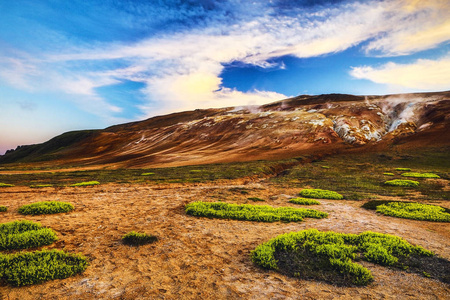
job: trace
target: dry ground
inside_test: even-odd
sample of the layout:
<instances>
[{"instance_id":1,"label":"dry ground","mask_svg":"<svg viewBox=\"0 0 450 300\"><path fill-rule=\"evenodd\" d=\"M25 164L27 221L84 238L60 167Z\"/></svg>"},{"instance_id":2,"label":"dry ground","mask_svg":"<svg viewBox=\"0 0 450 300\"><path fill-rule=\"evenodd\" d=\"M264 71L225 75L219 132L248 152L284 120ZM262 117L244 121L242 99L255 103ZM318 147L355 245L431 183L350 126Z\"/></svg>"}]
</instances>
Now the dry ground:
<instances>
[{"instance_id":1,"label":"dry ground","mask_svg":"<svg viewBox=\"0 0 450 300\"><path fill-rule=\"evenodd\" d=\"M38 221L56 231L60 240L48 247L83 253L89 258L90 264L84 273L68 279L52 281L37 285L17 288L6 286L0 286L0 298L9 299L420 299L450 299L450 286L422 276L366 263L375 278L375 282L368 287L337 287L326 283L289 278L272 271L263 270L251 262L250 253L257 245L283 233L311 228L350 233L358 233L369 230L397 235L414 244L419 244L445 258L450 259L450 226L446 223L438 223L399 219L378 215L374 212L359 208L363 202L322 200L322 205L312 207L330 213L329 218L320 220L306 219L300 223L265 223L199 218L188 216L184 213L184 204L199 200L209 201L224 200L237 203L249 202L246 197L254 196L266 199L262 204L296 206L287 203L288 195L295 195L299 190L279 187L266 182L246 182L242 179L205 184L177 184L156 186L144 185L111 184L85 188L48 188L36 190L25 187L8 188L0 190L0 205L8 206L8 212L0 214L1 222L23 219ZM24 204L49 200L67 201L74 204L76 209L70 213L40 216L22 216L17 213L18 207ZM120 240L122 235L133 230L155 234L160 238L156 243L138 247L124 246ZM235 187L245 187L250 193L246 195L241 194ZM445 202L435 203L448 206Z\"/></svg>"}]
</instances>

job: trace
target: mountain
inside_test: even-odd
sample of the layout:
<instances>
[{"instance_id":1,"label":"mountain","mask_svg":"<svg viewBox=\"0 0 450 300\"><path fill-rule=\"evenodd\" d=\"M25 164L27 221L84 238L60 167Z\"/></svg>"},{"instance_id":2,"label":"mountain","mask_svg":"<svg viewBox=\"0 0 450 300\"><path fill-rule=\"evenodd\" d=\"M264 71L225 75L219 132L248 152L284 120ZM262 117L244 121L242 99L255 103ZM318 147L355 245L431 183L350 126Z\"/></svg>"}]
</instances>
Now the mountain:
<instances>
[{"instance_id":1,"label":"mountain","mask_svg":"<svg viewBox=\"0 0 450 300\"><path fill-rule=\"evenodd\" d=\"M391 148L399 149L438 146L450 146L450 91L431 93L402 94L379 96L360 96L340 94L330 94L314 96L303 95L260 106L231 107L218 109L209 109L189 111L154 117L147 120L112 126L102 130L94 130L67 132L41 144L24 146L20 146L0 157L0 163L33 163L57 165L106 165L112 167L126 167L171 166L265 159L288 158L311 154L315 155L354 151L379 151Z\"/></svg>"}]
</instances>

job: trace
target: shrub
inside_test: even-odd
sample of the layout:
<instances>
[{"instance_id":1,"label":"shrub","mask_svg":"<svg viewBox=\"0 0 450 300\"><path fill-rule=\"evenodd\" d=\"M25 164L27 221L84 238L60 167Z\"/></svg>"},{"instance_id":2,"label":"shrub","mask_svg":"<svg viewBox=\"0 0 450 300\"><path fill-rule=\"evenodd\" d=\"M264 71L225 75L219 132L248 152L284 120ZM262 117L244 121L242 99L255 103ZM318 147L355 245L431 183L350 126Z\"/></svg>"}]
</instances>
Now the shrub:
<instances>
[{"instance_id":1,"label":"shrub","mask_svg":"<svg viewBox=\"0 0 450 300\"><path fill-rule=\"evenodd\" d=\"M91 186L97 185L101 184L97 181L87 181L89 182L84 182L72 184L71 183L70 187L74 187Z\"/></svg>"},{"instance_id":2,"label":"shrub","mask_svg":"<svg viewBox=\"0 0 450 300\"><path fill-rule=\"evenodd\" d=\"M63 279L82 272L87 268L88 263L85 257L80 254L72 254L57 250L44 250L33 252L24 252L5 255L0 253L0 277L11 285L18 286L30 285L56 279Z\"/></svg>"},{"instance_id":3,"label":"shrub","mask_svg":"<svg viewBox=\"0 0 450 300\"><path fill-rule=\"evenodd\" d=\"M41 224L30 221L14 221L0 224L0 250L5 250L24 249L37 247L50 244L57 240L57 237L53 230L47 228L43 228Z\"/></svg>"},{"instance_id":4,"label":"shrub","mask_svg":"<svg viewBox=\"0 0 450 300\"><path fill-rule=\"evenodd\" d=\"M280 235L258 246L251 253L252 261L264 268L277 270L282 273L306 279L322 280L342 285L366 285L373 281L373 277L370 271L364 267L351 260L360 259L383 265L401 267L403 263L409 264L408 257L424 257L433 256L433 253L419 246L413 246L406 241L396 236L371 232L366 232L359 234L344 234L332 232L321 232L315 229L311 229ZM402 263L399 263L399 258L402 258Z\"/></svg>"},{"instance_id":5,"label":"shrub","mask_svg":"<svg viewBox=\"0 0 450 300\"><path fill-rule=\"evenodd\" d=\"M266 200L256 197L250 197L246 199L251 200L256 202L257 201L264 201Z\"/></svg>"},{"instance_id":6,"label":"shrub","mask_svg":"<svg viewBox=\"0 0 450 300\"><path fill-rule=\"evenodd\" d=\"M394 179L396 180L391 180L384 182L385 185L396 186L411 187L415 187L419 185L419 182L411 180Z\"/></svg>"},{"instance_id":7,"label":"shrub","mask_svg":"<svg viewBox=\"0 0 450 300\"><path fill-rule=\"evenodd\" d=\"M12 184L0 183L0 187L14 187L14 185Z\"/></svg>"},{"instance_id":8,"label":"shrub","mask_svg":"<svg viewBox=\"0 0 450 300\"><path fill-rule=\"evenodd\" d=\"M383 173L383 175L390 176L395 176L395 174L393 173L385 172L387 173Z\"/></svg>"},{"instance_id":9,"label":"shrub","mask_svg":"<svg viewBox=\"0 0 450 300\"><path fill-rule=\"evenodd\" d=\"M53 185L51 184L40 184L36 185L30 185L30 188L42 188L49 187L53 187Z\"/></svg>"},{"instance_id":10,"label":"shrub","mask_svg":"<svg viewBox=\"0 0 450 300\"><path fill-rule=\"evenodd\" d=\"M441 222L450 222L450 213L447 213L444 208L434 205L424 204L413 202L391 202L383 204L376 206L376 211L385 215L390 216L409 219L430 221Z\"/></svg>"},{"instance_id":11,"label":"shrub","mask_svg":"<svg viewBox=\"0 0 450 300\"><path fill-rule=\"evenodd\" d=\"M406 173L402 173L401 176L408 177L425 178L439 178L441 177L437 175L432 173L424 173L412 172L408 172Z\"/></svg>"},{"instance_id":12,"label":"shrub","mask_svg":"<svg viewBox=\"0 0 450 300\"><path fill-rule=\"evenodd\" d=\"M399 171L411 171L411 169L409 168L397 168L394 170Z\"/></svg>"},{"instance_id":13,"label":"shrub","mask_svg":"<svg viewBox=\"0 0 450 300\"><path fill-rule=\"evenodd\" d=\"M7 207L5 206L0 206L0 212L6 212L7 211Z\"/></svg>"},{"instance_id":14,"label":"shrub","mask_svg":"<svg viewBox=\"0 0 450 300\"><path fill-rule=\"evenodd\" d=\"M74 207L71 203L54 201L47 201L43 202L38 202L26 205L21 206L18 210L19 213L27 215L53 214L58 213L68 212L74 209Z\"/></svg>"},{"instance_id":15,"label":"shrub","mask_svg":"<svg viewBox=\"0 0 450 300\"><path fill-rule=\"evenodd\" d=\"M142 173L141 176L146 176L155 175L155 173L153 172L148 172L146 173Z\"/></svg>"},{"instance_id":16,"label":"shrub","mask_svg":"<svg viewBox=\"0 0 450 300\"><path fill-rule=\"evenodd\" d=\"M124 235L122 238L123 243L136 246L141 245L152 243L156 241L157 241L157 237L155 236L144 233L140 233L133 231Z\"/></svg>"},{"instance_id":17,"label":"shrub","mask_svg":"<svg viewBox=\"0 0 450 300\"><path fill-rule=\"evenodd\" d=\"M320 211L309 209L285 207L275 208L265 205L251 205L245 204L241 205L235 204L231 204L220 202L202 202L200 201L187 204L186 207L186 213L190 215L214 218L230 219L254 221L267 222L283 221L290 222L301 222L305 217L314 218L326 218L328 214Z\"/></svg>"},{"instance_id":18,"label":"shrub","mask_svg":"<svg viewBox=\"0 0 450 300\"><path fill-rule=\"evenodd\" d=\"M308 198L304 198L298 197L297 198L293 198L288 201L291 203L302 205L317 205L322 204L318 201L313 199Z\"/></svg>"},{"instance_id":19,"label":"shrub","mask_svg":"<svg viewBox=\"0 0 450 300\"><path fill-rule=\"evenodd\" d=\"M326 199L330 199L339 200L344 199L342 195L336 192L327 190L317 189L305 189L301 190L300 195L307 198Z\"/></svg>"}]
</instances>

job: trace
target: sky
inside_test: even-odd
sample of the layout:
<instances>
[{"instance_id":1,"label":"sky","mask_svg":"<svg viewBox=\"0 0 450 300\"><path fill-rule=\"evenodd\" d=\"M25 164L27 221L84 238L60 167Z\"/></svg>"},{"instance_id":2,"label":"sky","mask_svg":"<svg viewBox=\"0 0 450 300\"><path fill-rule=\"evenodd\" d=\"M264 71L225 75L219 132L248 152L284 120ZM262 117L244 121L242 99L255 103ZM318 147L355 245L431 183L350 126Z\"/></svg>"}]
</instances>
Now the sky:
<instances>
[{"instance_id":1,"label":"sky","mask_svg":"<svg viewBox=\"0 0 450 300\"><path fill-rule=\"evenodd\" d=\"M0 154L19 145L40 143L66 131L104 128L116 124L146 119L153 116L201 108L259 105L302 94L342 93L364 95L450 90L450 2L446 0L376 0L372 1L276 0L70 0L0 0Z\"/></svg>"}]
</instances>

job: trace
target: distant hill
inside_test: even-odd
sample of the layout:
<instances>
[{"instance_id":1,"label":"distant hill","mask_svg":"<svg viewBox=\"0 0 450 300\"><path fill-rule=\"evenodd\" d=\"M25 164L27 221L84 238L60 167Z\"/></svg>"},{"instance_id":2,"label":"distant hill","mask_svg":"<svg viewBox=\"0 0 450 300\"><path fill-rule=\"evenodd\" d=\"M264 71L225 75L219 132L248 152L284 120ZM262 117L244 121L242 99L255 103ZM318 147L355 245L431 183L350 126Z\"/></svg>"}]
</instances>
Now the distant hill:
<instances>
[{"instance_id":1,"label":"distant hill","mask_svg":"<svg viewBox=\"0 0 450 300\"><path fill-rule=\"evenodd\" d=\"M348 151L373 151L384 150L390 147L409 148L436 146L446 146L450 144L450 91L445 92L389 95L381 96L359 96L339 94L330 94L314 96L304 95L279 101L261 106L235 107L189 111L154 117L147 120L117 125L101 130L90 130L67 132L41 144L25 146L20 146L0 157L0 164L15 163L33 163L57 165L104 165L122 167L170 166L264 159L290 158L308 154L332 153Z\"/></svg>"}]
</instances>

